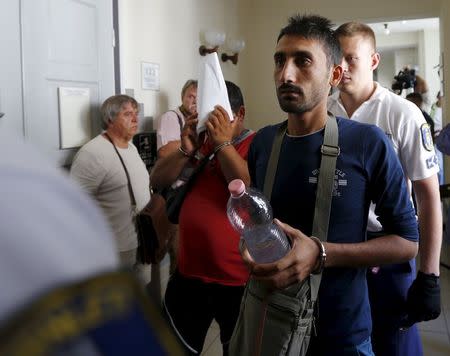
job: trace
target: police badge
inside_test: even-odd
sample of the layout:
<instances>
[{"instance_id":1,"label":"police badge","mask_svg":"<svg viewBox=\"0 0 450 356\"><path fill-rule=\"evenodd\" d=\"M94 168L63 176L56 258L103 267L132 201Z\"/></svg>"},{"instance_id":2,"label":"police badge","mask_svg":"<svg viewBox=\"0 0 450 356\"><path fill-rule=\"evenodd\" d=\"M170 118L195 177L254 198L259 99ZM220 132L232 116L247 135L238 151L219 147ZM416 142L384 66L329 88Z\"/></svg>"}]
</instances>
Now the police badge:
<instances>
[{"instance_id":1,"label":"police badge","mask_svg":"<svg viewBox=\"0 0 450 356\"><path fill-rule=\"evenodd\" d=\"M421 131L422 143L424 147L427 151L432 151L434 146L433 145L433 140L429 125L427 123L423 123L425 124L422 124L420 129Z\"/></svg>"}]
</instances>

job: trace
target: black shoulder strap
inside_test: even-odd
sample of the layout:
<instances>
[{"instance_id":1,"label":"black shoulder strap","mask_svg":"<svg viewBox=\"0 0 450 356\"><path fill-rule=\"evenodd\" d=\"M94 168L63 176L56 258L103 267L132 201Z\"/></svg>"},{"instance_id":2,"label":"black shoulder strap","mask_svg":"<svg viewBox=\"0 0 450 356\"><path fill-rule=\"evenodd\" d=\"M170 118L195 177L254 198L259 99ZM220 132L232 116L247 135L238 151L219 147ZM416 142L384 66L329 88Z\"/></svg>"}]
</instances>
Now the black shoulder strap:
<instances>
[{"instance_id":1,"label":"black shoulder strap","mask_svg":"<svg viewBox=\"0 0 450 356\"><path fill-rule=\"evenodd\" d=\"M130 177L127 169L121 156L113 142L109 135L105 132L104 133L105 137L110 141L114 148L118 156L125 171L126 177L127 177L128 187L130 194L132 206L134 207L136 206L136 202L130 179Z\"/></svg>"},{"instance_id":2,"label":"black shoulder strap","mask_svg":"<svg viewBox=\"0 0 450 356\"><path fill-rule=\"evenodd\" d=\"M169 110L170 112L174 112L177 116L179 123L180 127L180 131L182 131L184 125L184 121L180 116L175 110Z\"/></svg>"}]
</instances>

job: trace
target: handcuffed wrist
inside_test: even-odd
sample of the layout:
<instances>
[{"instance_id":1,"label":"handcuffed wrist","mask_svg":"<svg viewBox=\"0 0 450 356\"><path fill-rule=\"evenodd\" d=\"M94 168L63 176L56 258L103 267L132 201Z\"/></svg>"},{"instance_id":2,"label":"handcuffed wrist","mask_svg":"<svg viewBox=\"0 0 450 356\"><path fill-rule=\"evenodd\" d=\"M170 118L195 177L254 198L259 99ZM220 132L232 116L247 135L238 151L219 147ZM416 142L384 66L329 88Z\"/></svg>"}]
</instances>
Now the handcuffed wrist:
<instances>
[{"instance_id":1,"label":"handcuffed wrist","mask_svg":"<svg viewBox=\"0 0 450 356\"><path fill-rule=\"evenodd\" d=\"M438 276L433 273L427 274L429 273L425 273L419 270L416 279L419 281L423 283L426 283L431 286L439 285L439 276Z\"/></svg>"},{"instance_id":2,"label":"handcuffed wrist","mask_svg":"<svg viewBox=\"0 0 450 356\"><path fill-rule=\"evenodd\" d=\"M321 240L318 238L314 236L310 236L311 239L316 243L319 248L319 252L318 259L317 267L310 273L315 274L320 274L322 273L325 266L326 259L327 257L325 247Z\"/></svg>"},{"instance_id":3,"label":"handcuffed wrist","mask_svg":"<svg viewBox=\"0 0 450 356\"><path fill-rule=\"evenodd\" d=\"M180 152L186 157L191 158L195 156L195 151L192 153L187 152L186 150L181 147L183 146L179 146L178 148L179 152Z\"/></svg>"},{"instance_id":4,"label":"handcuffed wrist","mask_svg":"<svg viewBox=\"0 0 450 356\"><path fill-rule=\"evenodd\" d=\"M222 143L217 146L214 150L214 154L216 154L222 149L226 146L232 145L232 142L230 141L226 141Z\"/></svg>"}]
</instances>

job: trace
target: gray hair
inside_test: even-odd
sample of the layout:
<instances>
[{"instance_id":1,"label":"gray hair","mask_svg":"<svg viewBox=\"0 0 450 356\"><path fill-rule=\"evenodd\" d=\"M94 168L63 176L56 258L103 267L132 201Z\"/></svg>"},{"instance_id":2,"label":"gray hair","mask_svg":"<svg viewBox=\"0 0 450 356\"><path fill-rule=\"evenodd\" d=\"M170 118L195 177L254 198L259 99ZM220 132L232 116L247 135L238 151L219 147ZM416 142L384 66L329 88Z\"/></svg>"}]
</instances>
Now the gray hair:
<instances>
[{"instance_id":1,"label":"gray hair","mask_svg":"<svg viewBox=\"0 0 450 356\"><path fill-rule=\"evenodd\" d=\"M189 79L189 81L188 79L184 85L183 85L181 93L181 98L183 98L188 88L190 88L192 86L196 88L197 88L198 84L198 82L197 80Z\"/></svg>"},{"instance_id":2,"label":"gray hair","mask_svg":"<svg viewBox=\"0 0 450 356\"><path fill-rule=\"evenodd\" d=\"M117 116L123 108L126 103L131 103L132 107L138 110L138 105L137 101L133 98L127 95L120 94L116 95L110 97L104 101L100 109L102 117L102 128L106 130L109 124L115 120Z\"/></svg>"}]
</instances>

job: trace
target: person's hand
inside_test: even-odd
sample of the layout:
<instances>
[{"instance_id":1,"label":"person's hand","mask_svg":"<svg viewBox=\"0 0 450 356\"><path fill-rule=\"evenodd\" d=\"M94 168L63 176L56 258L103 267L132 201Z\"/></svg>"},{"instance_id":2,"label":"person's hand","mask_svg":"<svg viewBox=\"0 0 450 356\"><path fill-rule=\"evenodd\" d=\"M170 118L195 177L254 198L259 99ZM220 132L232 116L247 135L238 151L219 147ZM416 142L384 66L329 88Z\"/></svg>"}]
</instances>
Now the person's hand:
<instances>
[{"instance_id":1,"label":"person's hand","mask_svg":"<svg viewBox=\"0 0 450 356\"><path fill-rule=\"evenodd\" d=\"M432 274L426 274L420 271L409 289L406 302L407 304L407 317L402 322L401 328L407 328L418 322L436 319L441 314L440 288L439 281L439 277Z\"/></svg>"},{"instance_id":2,"label":"person's hand","mask_svg":"<svg viewBox=\"0 0 450 356\"><path fill-rule=\"evenodd\" d=\"M253 277L259 280L266 282L269 287L277 289L283 289L297 282L302 281L309 276L316 267L320 251L316 243L310 238L298 230L275 219L274 221L286 234L292 240L292 247L288 254L279 260L272 263L264 264L257 264L252 258L244 243L240 243L240 250L242 258L250 270Z\"/></svg>"},{"instance_id":3,"label":"person's hand","mask_svg":"<svg viewBox=\"0 0 450 356\"><path fill-rule=\"evenodd\" d=\"M205 123L207 130L209 139L215 148L225 142L232 140L235 129L237 123L237 119L231 122L228 114L225 109L221 105L217 105L213 111L209 114L208 119Z\"/></svg>"},{"instance_id":4,"label":"person's hand","mask_svg":"<svg viewBox=\"0 0 450 356\"><path fill-rule=\"evenodd\" d=\"M200 147L201 144L196 130L198 122L197 115L196 113L188 117L187 118L184 125L180 135L181 139L181 147L183 151L189 154L194 154L196 150Z\"/></svg>"},{"instance_id":5,"label":"person's hand","mask_svg":"<svg viewBox=\"0 0 450 356\"><path fill-rule=\"evenodd\" d=\"M256 264L249 252L244 239L241 236L239 243L239 249L241 256L249 271L251 271Z\"/></svg>"}]
</instances>

